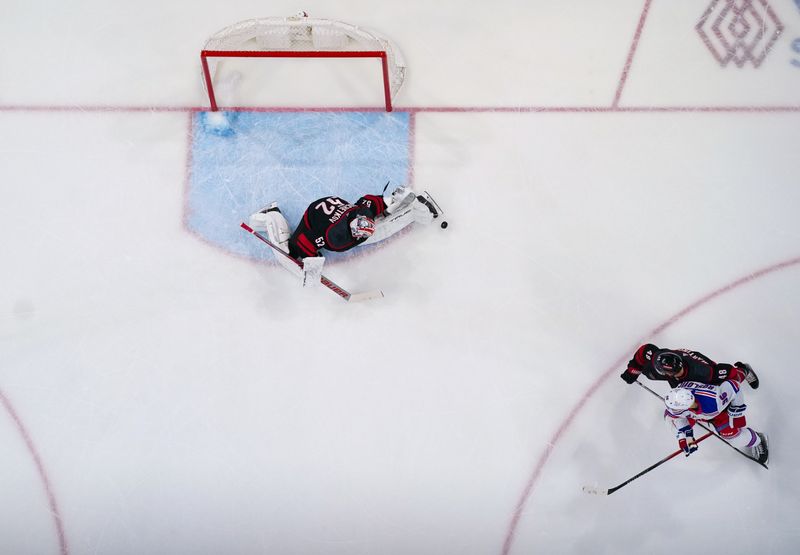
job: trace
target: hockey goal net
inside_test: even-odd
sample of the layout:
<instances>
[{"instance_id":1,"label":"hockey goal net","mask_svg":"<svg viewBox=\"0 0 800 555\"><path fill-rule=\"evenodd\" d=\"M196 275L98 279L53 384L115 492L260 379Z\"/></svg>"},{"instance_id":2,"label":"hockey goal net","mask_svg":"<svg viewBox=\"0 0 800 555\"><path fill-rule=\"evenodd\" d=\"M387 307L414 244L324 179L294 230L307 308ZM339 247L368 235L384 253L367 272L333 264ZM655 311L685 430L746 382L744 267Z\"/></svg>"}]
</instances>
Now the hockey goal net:
<instances>
[{"instance_id":1,"label":"hockey goal net","mask_svg":"<svg viewBox=\"0 0 800 555\"><path fill-rule=\"evenodd\" d=\"M309 17L303 12L295 16L282 18L265 18L245 20L220 30L208 39L201 52L204 85L208 94L212 112L219 109L217 95L215 91L215 75L221 59L242 58L372 58L380 60L386 110L392 111L392 100L403 84L406 68L400 52L392 42L372 31L339 21Z\"/></svg>"}]
</instances>

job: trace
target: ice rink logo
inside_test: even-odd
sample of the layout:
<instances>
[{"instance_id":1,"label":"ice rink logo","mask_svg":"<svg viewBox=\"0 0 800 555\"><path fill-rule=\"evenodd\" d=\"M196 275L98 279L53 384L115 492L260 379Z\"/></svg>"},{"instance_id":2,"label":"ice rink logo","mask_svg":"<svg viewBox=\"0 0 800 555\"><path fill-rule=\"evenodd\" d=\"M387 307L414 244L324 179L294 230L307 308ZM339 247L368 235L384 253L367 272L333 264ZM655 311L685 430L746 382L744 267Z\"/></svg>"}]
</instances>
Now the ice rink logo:
<instances>
[{"instance_id":1,"label":"ice rink logo","mask_svg":"<svg viewBox=\"0 0 800 555\"><path fill-rule=\"evenodd\" d=\"M782 22L778 19L767 0L713 0L695 27L702 40L722 67L726 67L731 61L741 68L749 61L757 68L759 67L784 29Z\"/></svg>"}]
</instances>

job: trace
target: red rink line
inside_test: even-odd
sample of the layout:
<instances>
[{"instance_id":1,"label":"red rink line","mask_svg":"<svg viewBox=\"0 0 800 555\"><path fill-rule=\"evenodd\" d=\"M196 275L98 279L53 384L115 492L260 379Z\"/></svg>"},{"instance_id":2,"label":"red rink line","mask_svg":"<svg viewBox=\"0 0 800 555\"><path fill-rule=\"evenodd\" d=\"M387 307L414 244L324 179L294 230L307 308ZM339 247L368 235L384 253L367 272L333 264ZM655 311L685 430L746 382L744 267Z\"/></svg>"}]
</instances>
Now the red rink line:
<instances>
[{"instance_id":1,"label":"red rink line","mask_svg":"<svg viewBox=\"0 0 800 555\"><path fill-rule=\"evenodd\" d=\"M618 107L621 96L632 64L633 58L637 48L646 19L650 8L651 0L646 0L643 8L627 58L620 77L616 93L612 105L614 108Z\"/></svg>"},{"instance_id":2,"label":"red rink line","mask_svg":"<svg viewBox=\"0 0 800 555\"><path fill-rule=\"evenodd\" d=\"M547 443L544 451L540 456L521 494L513 514L501 551L502 555L508 555L511 549L518 528L519 522L529 499L537 484L555 446L569 428L575 418L604 382L626 362L633 350L644 342L659 334L691 313L724 294L765 276L800 264L800 256L764 268L738 279L702 297L681 310L648 333L645 337L641 339L601 374L589 387L577 403L571 410Z\"/></svg>"},{"instance_id":3,"label":"red rink line","mask_svg":"<svg viewBox=\"0 0 800 555\"><path fill-rule=\"evenodd\" d=\"M33 460L44 488L57 533L60 552L61 555L68 555L69 551L67 543L62 519L48 475L44 468L41 458L37 450L27 429L22 422L14 408L2 390L0 390L0 401L8 414L14 422Z\"/></svg>"},{"instance_id":4,"label":"red rink line","mask_svg":"<svg viewBox=\"0 0 800 555\"><path fill-rule=\"evenodd\" d=\"M641 106L619 107L585 106L550 106L528 107L473 107L451 108L426 107L410 108L405 110L420 113L565 113L662 113L674 113L717 112L768 113L800 112L800 105L796 106Z\"/></svg>"},{"instance_id":5,"label":"red rink line","mask_svg":"<svg viewBox=\"0 0 800 555\"><path fill-rule=\"evenodd\" d=\"M93 105L10 105L4 106L0 105L0 112L72 112L81 113L124 112L150 112L154 113L165 112L175 112L198 111L203 109L194 109L189 107L151 106L115 106Z\"/></svg>"},{"instance_id":6,"label":"red rink line","mask_svg":"<svg viewBox=\"0 0 800 555\"><path fill-rule=\"evenodd\" d=\"M770 106L748 105L730 105L728 106L570 106L487 106L463 107L415 107L397 108L394 112L415 114L424 113L695 113L699 112L742 113L777 113L800 112L800 105ZM113 113L163 113L186 112L191 113L209 111L207 107L152 106L148 107L134 106L0 106L0 112L24 112ZM276 108L256 107L230 107L224 111L243 112L282 113L301 112L383 112L384 108L368 107L280 107Z\"/></svg>"}]
</instances>

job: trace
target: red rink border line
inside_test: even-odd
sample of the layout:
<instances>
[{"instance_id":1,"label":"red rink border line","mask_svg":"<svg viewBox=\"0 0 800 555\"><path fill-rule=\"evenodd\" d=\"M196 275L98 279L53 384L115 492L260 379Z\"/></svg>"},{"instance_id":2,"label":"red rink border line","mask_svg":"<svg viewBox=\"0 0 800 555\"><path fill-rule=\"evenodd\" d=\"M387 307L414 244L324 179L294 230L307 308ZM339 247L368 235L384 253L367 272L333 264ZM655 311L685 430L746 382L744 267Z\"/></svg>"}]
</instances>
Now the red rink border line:
<instances>
[{"instance_id":1,"label":"red rink border line","mask_svg":"<svg viewBox=\"0 0 800 555\"><path fill-rule=\"evenodd\" d=\"M650 8L651 0L646 0L643 8L627 58L620 77L614 99L612 103L612 107L617 108L633 61L633 60L642 32Z\"/></svg>"},{"instance_id":2,"label":"red rink border line","mask_svg":"<svg viewBox=\"0 0 800 555\"><path fill-rule=\"evenodd\" d=\"M645 341L659 334L691 313L722 295L765 276L800 264L800 256L767 267L747 275L713 291L687 306L649 332L645 337L641 339L602 373L596 381L592 383L577 403L571 410L547 443L544 451L537 462L516 505L501 551L501 555L508 555L513 544L519 524L526 505L534 490L555 446L569 428L577 415L608 378L619 370L620 366L627 361L630 352Z\"/></svg>"},{"instance_id":3,"label":"red rink border line","mask_svg":"<svg viewBox=\"0 0 800 555\"><path fill-rule=\"evenodd\" d=\"M406 112L413 115L424 113L601 113L781 113L800 112L800 105L771 106L755 105L730 105L728 106L521 106L427 107L418 107L396 108L393 112ZM27 112L31 113L52 112L77 113L158 113L205 112L210 110L205 107L176 107L96 106L0 106L0 112ZM234 112L263 112L280 113L303 112L384 112L382 108L334 107L325 108L291 107L272 108L262 107L235 107L224 110Z\"/></svg>"},{"instance_id":4,"label":"red rink border line","mask_svg":"<svg viewBox=\"0 0 800 555\"><path fill-rule=\"evenodd\" d=\"M718 113L775 113L800 112L800 106L746 106L639 106L619 107L597 106L542 106L520 107L462 107L458 108L426 107L409 108L404 111L420 113ZM404 110L397 108L396 112Z\"/></svg>"},{"instance_id":5,"label":"red rink border line","mask_svg":"<svg viewBox=\"0 0 800 555\"><path fill-rule=\"evenodd\" d=\"M15 424L18 431L23 440L34 463L43 485L53 519L57 534L59 546L59 553L62 555L68 555L69 551L63 524L63 520L47 473L45 469L40 456L27 429L19 417L18 414L10 402L4 392L0 389L0 402Z\"/></svg>"}]
</instances>

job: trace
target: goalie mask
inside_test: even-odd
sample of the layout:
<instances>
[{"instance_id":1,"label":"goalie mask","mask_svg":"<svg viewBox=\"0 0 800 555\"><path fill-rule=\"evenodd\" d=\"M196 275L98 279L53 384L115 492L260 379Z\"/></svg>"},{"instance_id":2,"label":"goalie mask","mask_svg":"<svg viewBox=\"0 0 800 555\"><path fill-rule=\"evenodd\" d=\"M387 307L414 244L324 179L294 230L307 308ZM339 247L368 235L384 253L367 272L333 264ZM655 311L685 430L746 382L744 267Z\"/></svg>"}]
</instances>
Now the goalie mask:
<instances>
[{"instance_id":1,"label":"goalie mask","mask_svg":"<svg viewBox=\"0 0 800 555\"><path fill-rule=\"evenodd\" d=\"M375 230L375 222L369 217L363 215L359 215L350 222L351 234L356 239L367 239L372 236Z\"/></svg>"},{"instance_id":2,"label":"goalie mask","mask_svg":"<svg viewBox=\"0 0 800 555\"><path fill-rule=\"evenodd\" d=\"M654 368L658 374L665 376L674 377L683 369L683 361L679 353L672 351L662 351L656 355L653 361Z\"/></svg>"}]
</instances>

